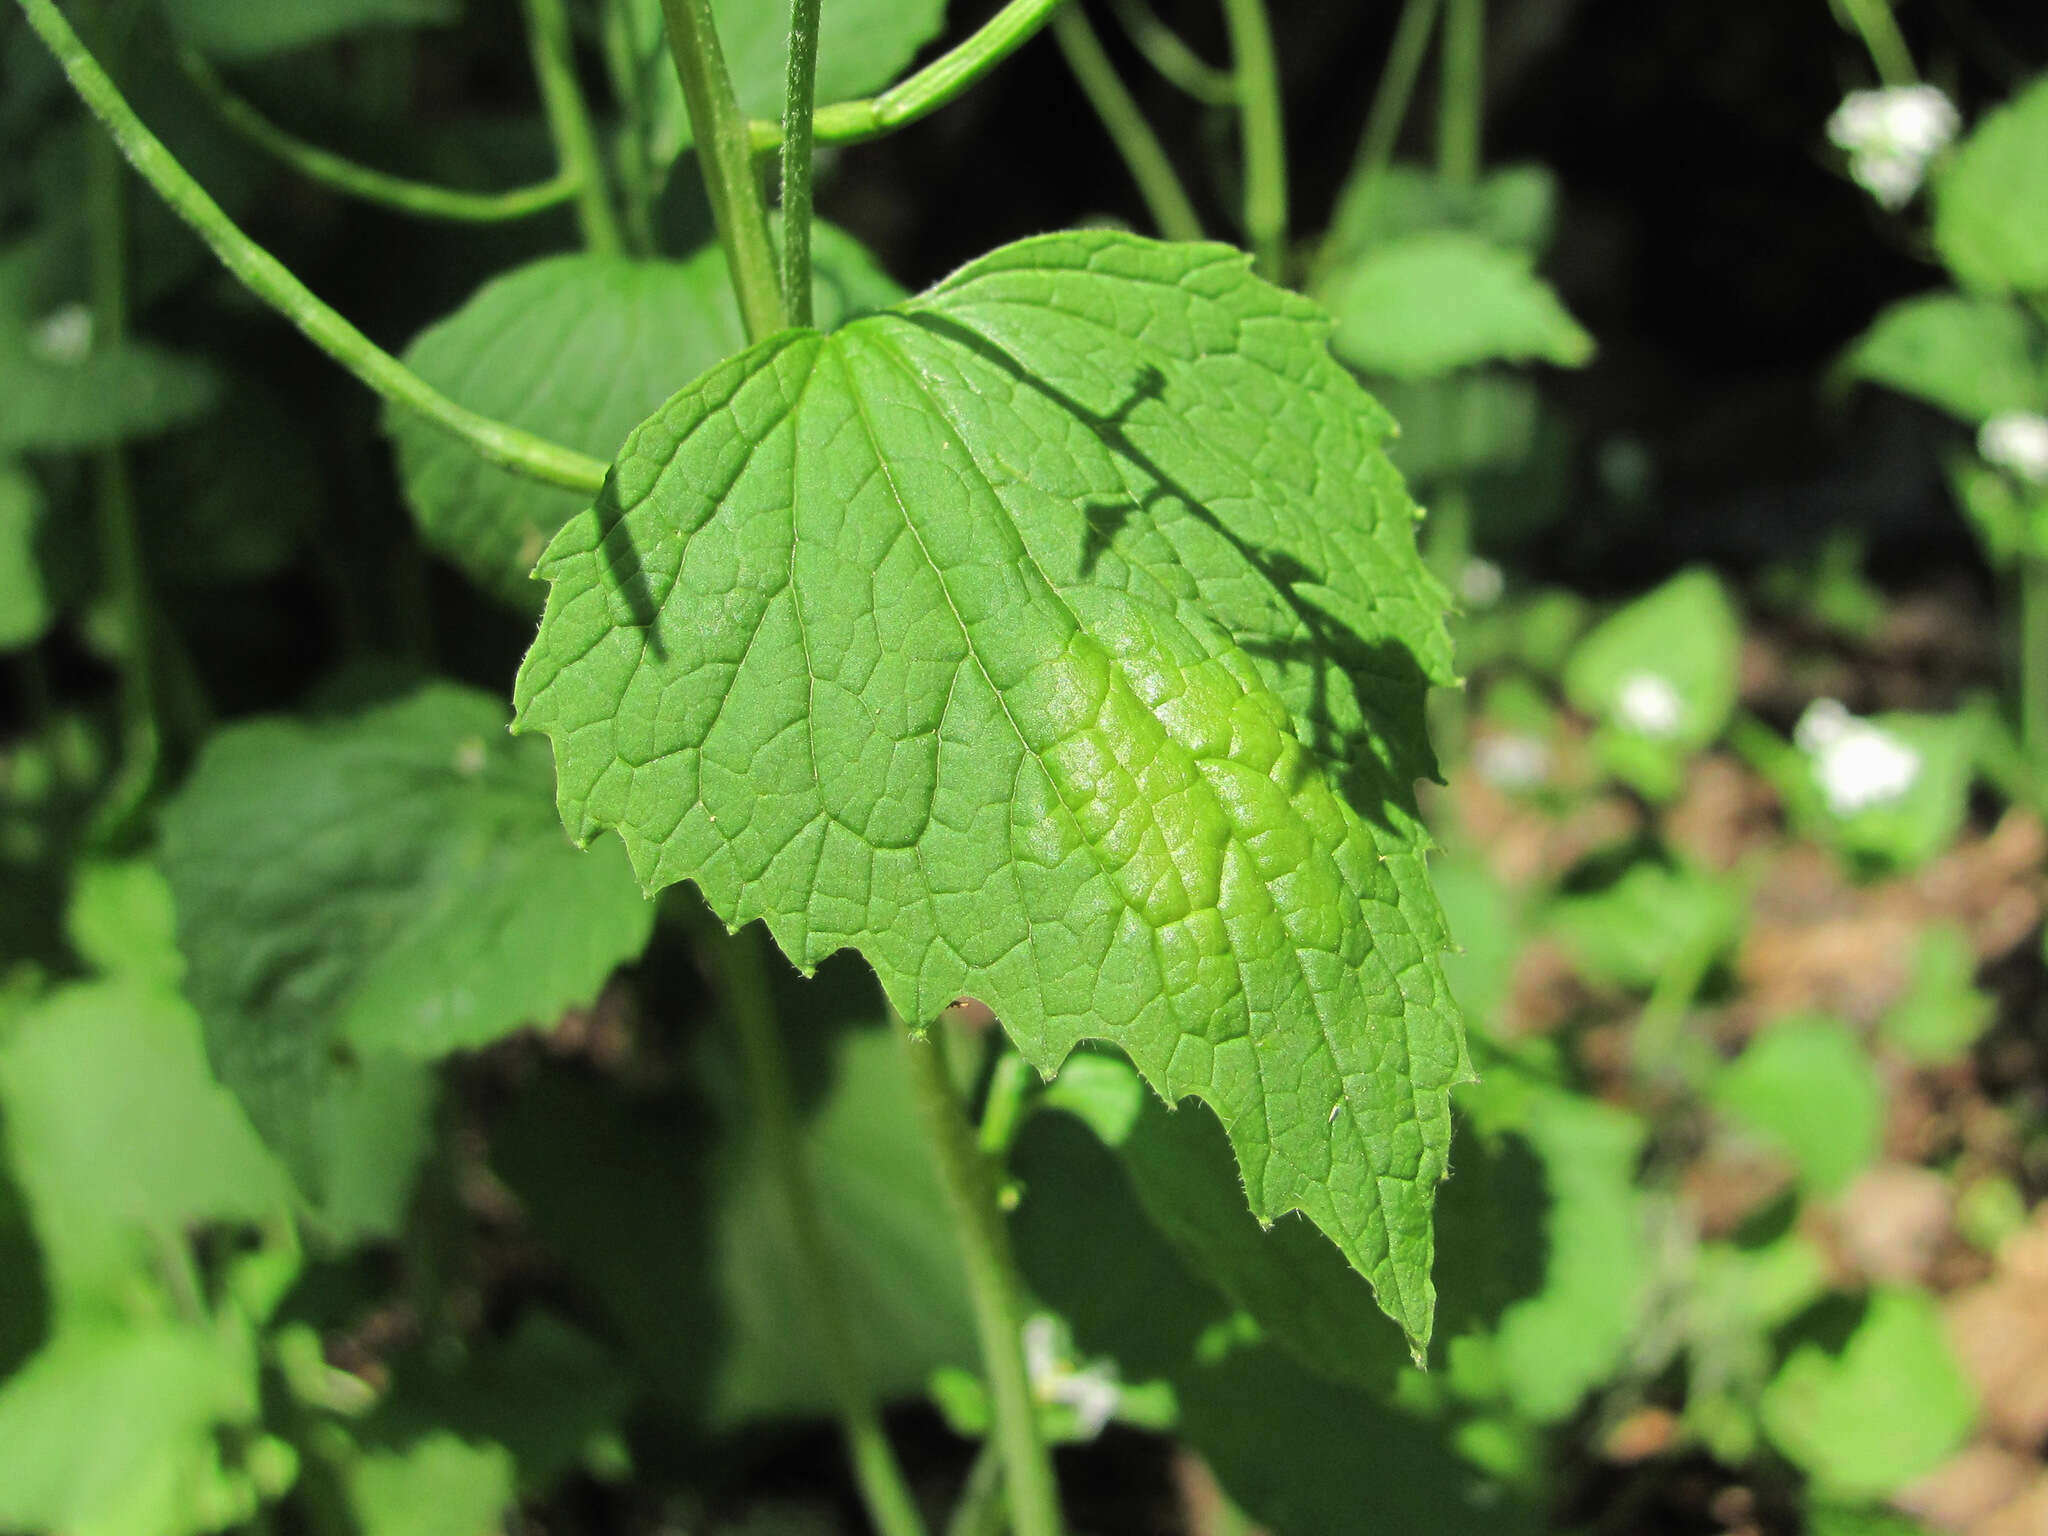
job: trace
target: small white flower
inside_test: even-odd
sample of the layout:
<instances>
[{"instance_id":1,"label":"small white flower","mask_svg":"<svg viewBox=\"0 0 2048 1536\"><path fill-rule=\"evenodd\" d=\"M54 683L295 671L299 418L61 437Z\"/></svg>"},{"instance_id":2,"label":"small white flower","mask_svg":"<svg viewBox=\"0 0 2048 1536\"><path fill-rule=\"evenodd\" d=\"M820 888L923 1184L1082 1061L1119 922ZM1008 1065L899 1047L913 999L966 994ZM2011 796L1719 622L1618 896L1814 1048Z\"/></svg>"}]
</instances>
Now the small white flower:
<instances>
[{"instance_id":1,"label":"small white flower","mask_svg":"<svg viewBox=\"0 0 2048 1536\"><path fill-rule=\"evenodd\" d=\"M37 324L29 338L30 351L41 361L60 366L76 366L90 355L94 338L94 325L92 313L84 304L73 303L53 311Z\"/></svg>"},{"instance_id":2,"label":"small white flower","mask_svg":"<svg viewBox=\"0 0 2048 1536\"><path fill-rule=\"evenodd\" d=\"M1675 734L1680 724L1683 710L1681 697L1671 682L1662 675L1647 671L1631 673L1623 680L1616 699L1615 714L1621 723L1641 735L1657 739L1667 738Z\"/></svg>"},{"instance_id":3,"label":"small white flower","mask_svg":"<svg viewBox=\"0 0 2048 1536\"><path fill-rule=\"evenodd\" d=\"M1481 736L1473 745L1473 766L1480 777L1498 789L1513 791L1533 788L1548 780L1552 764L1552 753L1548 744L1540 738L1520 732L1499 732Z\"/></svg>"},{"instance_id":4,"label":"small white flower","mask_svg":"<svg viewBox=\"0 0 2048 1536\"><path fill-rule=\"evenodd\" d=\"M1458 577L1458 595L1467 608L1476 609L1488 607L1499 601L1504 592L1505 578L1499 565L1485 558L1472 558L1465 563Z\"/></svg>"},{"instance_id":5,"label":"small white flower","mask_svg":"<svg viewBox=\"0 0 2048 1536\"><path fill-rule=\"evenodd\" d=\"M1851 92L1831 117L1826 128L1830 140L1848 154L1850 175L1888 209L1903 207L1917 191L1933 158L1952 141L1962 124L1956 108L1939 88L1927 84Z\"/></svg>"},{"instance_id":6,"label":"small white flower","mask_svg":"<svg viewBox=\"0 0 2048 1536\"><path fill-rule=\"evenodd\" d=\"M2024 411L2010 411L1991 418L1981 428L1978 440L1979 453L1988 463L2032 484L2048 484L2048 416Z\"/></svg>"},{"instance_id":7,"label":"small white flower","mask_svg":"<svg viewBox=\"0 0 2048 1536\"><path fill-rule=\"evenodd\" d=\"M1062 1354L1062 1328L1055 1318L1045 1313L1028 1318L1021 1335L1028 1375L1034 1395L1042 1402L1064 1405L1074 1413L1079 1431L1086 1438L1094 1439L1111 1420L1122 1398L1115 1367L1105 1360L1077 1370Z\"/></svg>"},{"instance_id":8,"label":"small white flower","mask_svg":"<svg viewBox=\"0 0 2048 1536\"><path fill-rule=\"evenodd\" d=\"M1833 815L1847 817L1874 806L1894 802L1909 791L1919 775L1922 764L1921 754L1881 727L1851 714L1839 701L1821 698L1808 707L1795 728L1794 741L1811 758L1813 775Z\"/></svg>"}]
</instances>

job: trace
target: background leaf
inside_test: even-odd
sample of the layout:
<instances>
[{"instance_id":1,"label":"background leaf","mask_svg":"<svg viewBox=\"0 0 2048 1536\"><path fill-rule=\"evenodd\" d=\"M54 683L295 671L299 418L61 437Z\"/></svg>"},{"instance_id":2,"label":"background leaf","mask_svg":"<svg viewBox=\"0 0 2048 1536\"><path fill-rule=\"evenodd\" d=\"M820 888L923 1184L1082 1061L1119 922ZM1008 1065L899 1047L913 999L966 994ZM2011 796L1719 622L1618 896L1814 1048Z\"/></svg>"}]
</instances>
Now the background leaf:
<instances>
[{"instance_id":1,"label":"background leaf","mask_svg":"<svg viewBox=\"0 0 2048 1536\"><path fill-rule=\"evenodd\" d=\"M1917 397L1975 426L2005 411L2039 411L2048 397L2048 361L2043 358L2041 327L2013 302L1947 293L1911 299L1886 311L1853 347L1846 364L1858 376Z\"/></svg>"},{"instance_id":2,"label":"background leaf","mask_svg":"<svg viewBox=\"0 0 2048 1536\"><path fill-rule=\"evenodd\" d=\"M446 24L460 15L460 0L290 0L282 5L274 0L160 0L173 28L184 41L206 52L229 59L251 58L309 45L368 28Z\"/></svg>"},{"instance_id":3,"label":"background leaf","mask_svg":"<svg viewBox=\"0 0 2048 1536\"><path fill-rule=\"evenodd\" d=\"M1937 180L1933 234L1943 259L1965 287L1992 294L2048 292L2048 76L2039 76L2009 101L1987 113Z\"/></svg>"}]
</instances>

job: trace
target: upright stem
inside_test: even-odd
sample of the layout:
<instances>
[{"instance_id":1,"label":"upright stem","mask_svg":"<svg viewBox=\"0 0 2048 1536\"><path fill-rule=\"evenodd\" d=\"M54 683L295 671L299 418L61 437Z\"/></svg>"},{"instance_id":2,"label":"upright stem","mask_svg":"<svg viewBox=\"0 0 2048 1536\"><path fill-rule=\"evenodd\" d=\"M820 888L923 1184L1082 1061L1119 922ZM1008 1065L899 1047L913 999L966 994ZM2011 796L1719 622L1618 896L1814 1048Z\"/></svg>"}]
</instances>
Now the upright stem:
<instances>
[{"instance_id":1,"label":"upright stem","mask_svg":"<svg viewBox=\"0 0 2048 1536\"><path fill-rule=\"evenodd\" d=\"M1052 1462L1041 1434L1022 1349L1022 1290L991 1172L962 1109L946 1066L941 1036L936 1027L921 1039L905 1032L905 1049L922 1118L964 1252L983 1362L990 1383L995 1438L1003 1463L1014 1536L1059 1536L1063 1528Z\"/></svg>"},{"instance_id":2,"label":"upright stem","mask_svg":"<svg viewBox=\"0 0 2048 1536\"><path fill-rule=\"evenodd\" d=\"M925 1526L884 1430L860 1366L852 1328L842 1303L799 1138L796 1110L763 963L764 938L758 928L728 937L714 920L711 949L720 968L727 1005L740 1046L748 1105L793 1237L795 1259L827 1385L832 1394L861 1496L879 1536L925 1536Z\"/></svg>"},{"instance_id":3,"label":"upright stem","mask_svg":"<svg viewBox=\"0 0 2048 1536\"><path fill-rule=\"evenodd\" d=\"M155 785L162 749L153 607L142 562L131 472L125 448L115 443L99 450L95 465L96 524L108 595L118 619L123 650L120 687L123 751L120 775L100 818L99 831L116 838ZM120 155L112 143L95 133L89 149L88 185L90 242L88 255L93 348L118 348L128 331L126 256L127 222Z\"/></svg>"},{"instance_id":4,"label":"upright stem","mask_svg":"<svg viewBox=\"0 0 2048 1536\"><path fill-rule=\"evenodd\" d=\"M602 485L607 468L602 462L464 408L434 389L321 301L283 265L240 230L142 122L51 0L16 0L34 30L56 58L75 91L99 119L132 166L249 290L292 322L304 335L371 389L397 405L416 411L464 440L488 461L547 482L593 493Z\"/></svg>"},{"instance_id":5,"label":"upright stem","mask_svg":"<svg viewBox=\"0 0 2048 1536\"><path fill-rule=\"evenodd\" d=\"M1841 0L1841 4L1858 33L1883 83L1888 86L1903 86L1917 83L1918 75L1909 50L1887 0Z\"/></svg>"},{"instance_id":6,"label":"upright stem","mask_svg":"<svg viewBox=\"0 0 2048 1536\"><path fill-rule=\"evenodd\" d=\"M648 150L648 114L641 63L643 49L635 27L631 0L604 0L602 23L606 65L623 119L615 140L614 158L627 235L635 254L651 257L656 249L652 218L657 180Z\"/></svg>"},{"instance_id":7,"label":"upright stem","mask_svg":"<svg viewBox=\"0 0 2048 1536\"><path fill-rule=\"evenodd\" d=\"M1244 222L1258 274L1277 282L1284 276L1288 218L1288 197L1283 123L1277 64L1264 0L1222 0L1231 43L1236 93L1241 119L1244 191Z\"/></svg>"},{"instance_id":8,"label":"upright stem","mask_svg":"<svg viewBox=\"0 0 2048 1536\"><path fill-rule=\"evenodd\" d=\"M1438 139L1439 173L1445 184L1462 189L1476 184L1480 167L1484 60L1484 0L1447 0L1441 62L1441 91Z\"/></svg>"},{"instance_id":9,"label":"upright stem","mask_svg":"<svg viewBox=\"0 0 2048 1536\"><path fill-rule=\"evenodd\" d=\"M809 327L812 322L811 234L813 214L813 125L820 0L792 0L782 147L782 288L790 325Z\"/></svg>"},{"instance_id":10,"label":"upright stem","mask_svg":"<svg viewBox=\"0 0 2048 1536\"><path fill-rule=\"evenodd\" d=\"M562 167L576 182L578 220L586 248L599 254L616 254L623 248L619 227L608 193L606 179L592 124L575 73L572 39L563 0L525 0L530 48L548 122Z\"/></svg>"},{"instance_id":11,"label":"upright stem","mask_svg":"<svg viewBox=\"0 0 2048 1536\"><path fill-rule=\"evenodd\" d=\"M1360 187L1379 175L1391 161L1443 0L1406 0L1374 96L1352 169L1352 182Z\"/></svg>"},{"instance_id":12,"label":"upright stem","mask_svg":"<svg viewBox=\"0 0 2048 1536\"><path fill-rule=\"evenodd\" d=\"M1160 234L1172 241L1197 241L1204 237L1199 217L1163 148L1078 5L1069 5L1054 15L1053 33L1071 70L1123 158Z\"/></svg>"},{"instance_id":13,"label":"upright stem","mask_svg":"<svg viewBox=\"0 0 2048 1536\"><path fill-rule=\"evenodd\" d=\"M1158 73L1193 98L1209 106L1229 106L1236 102L1235 80L1229 71L1217 68L1196 54L1177 33L1164 23L1146 0L1113 0L1118 21L1133 44Z\"/></svg>"},{"instance_id":14,"label":"upright stem","mask_svg":"<svg viewBox=\"0 0 2048 1536\"><path fill-rule=\"evenodd\" d=\"M2019 678L2021 694L2021 740L2031 772L2036 799L2048 788L2048 560L2027 556L2020 565L2020 637Z\"/></svg>"},{"instance_id":15,"label":"upright stem","mask_svg":"<svg viewBox=\"0 0 2048 1536\"><path fill-rule=\"evenodd\" d=\"M698 159L748 338L755 341L786 327L788 319L759 183L755 175L748 122L741 114L716 31L710 0L662 0L670 44L692 127Z\"/></svg>"}]
</instances>

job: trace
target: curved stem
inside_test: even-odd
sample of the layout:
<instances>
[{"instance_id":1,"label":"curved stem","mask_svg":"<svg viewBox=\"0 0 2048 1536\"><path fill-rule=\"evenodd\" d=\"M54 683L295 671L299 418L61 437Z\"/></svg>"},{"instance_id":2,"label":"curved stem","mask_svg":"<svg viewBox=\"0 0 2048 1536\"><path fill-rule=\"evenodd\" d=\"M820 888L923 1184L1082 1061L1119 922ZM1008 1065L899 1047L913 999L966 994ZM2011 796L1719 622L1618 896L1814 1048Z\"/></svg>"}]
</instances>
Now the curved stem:
<instances>
[{"instance_id":1,"label":"curved stem","mask_svg":"<svg viewBox=\"0 0 2048 1536\"><path fill-rule=\"evenodd\" d=\"M1041 1434L1022 1349L1023 1292L989 1166L966 1119L946 1065L941 1035L935 1028L922 1038L903 1031L904 1045L921 1114L963 1251L982 1356L991 1391L995 1441L1001 1454L1014 1536L1059 1536L1063 1529L1051 1459Z\"/></svg>"},{"instance_id":2,"label":"curved stem","mask_svg":"<svg viewBox=\"0 0 2048 1536\"><path fill-rule=\"evenodd\" d=\"M749 1109L788 1223L796 1264L828 1389L832 1394L862 1500L880 1536L925 1536L925 1526L888 1440L859 1363L854 1333L842 1303L799 1136L797 1114L763 962L766 936L758 927L729 937L715 918L702 924L710 957L717 966L740 1049Z\"/></svg>"},{"instance_id":3,"label":"curved stem","mask_svg":"<svg viewBox=\"0 0 2048 1536\"><path fill-rule=\"evenodd\" d=\"M792 0L782 147L782 290L792 326L809 327L812 322L811 234L813 211L813 125L820 0Z\"/></svg>"},{"instance_id":4,"label":"curved stem","mask_svg":"<svg viewBox=\"0 0 2048 1536\"><path fill-rule=\"evenodd\" d=\"M1910 52L1887 0L1841 0L1841 5L1858 33L1883 83L1888 86L1913 85L1919 78Z\"/></svg>"},{"instance_id":5,"label":"curved stem","mask_svg":"<svg viewBox=\"0 0 2048 1536\"><path fill-rule=\"evenodd\" d=\"M1195 53L1186 42L1160 19L1147 0L1114 0L1113 9L1122 28L1138 51L1158 73L1189 96L1210 106L1230 106L1236 102L1236 83L1230 72L1212 65Z\"/></svg>"},{"instance_id":6,"label":"curved stem","mask_svg":"<svg viewBox=\"0 0 2048 1536\"><path fill-rule=\"evenodd\" d=\"M1072 72L1122 156L1161 235L1173 241L1197 241L1204 238L1200 220L1163 147L1120 77L1079 6L1069 6L1054 15L1053 34Z\"/></svg>"},{"instance_id":7,"label":"curved stem","mask_svg":"<svg viewBox=\"0 0 2048 1536\"><path fill-rule=\"evenodd\" d=\"M2020 738L2032 776L2035 799L2048 784L2048 560L2024 555L2019 564L2019 638Z\"/></svg>"},{"instance_id":8,"label":"curved stem","mask_svg":"<svg viewBox=\"0 0 2048 1536\"><path fill-rule=\"evenodd\" d=\"M1476 183L1480 164L1483 103L1484 0L1447 0L1441 62L1442 91L1439 106L1438 156L1440 177L1449 186L1467 189Z\"/></svg>"},{"instance_id":9,"label":"curved stem","mask_svg":"<svg viewBox=\"0 0 2048 1536\"><path fill-rule=\"evenodd\" d=\"M747 121L741 114L719 42L709 0L662 0L671 50L685 98L701 169L748 339L757 340L787 326L786 301L780 288L760 185L754 171Z\"/></svg>"},{"instance_id":10,"label":"curved stem","mask_svg":"<svg viewBox=\"0 0 2048 1536\"><path fill-rule=\"evenodd\" d=\"M530 48L546 116L564 173L576 183L578 220L587 249L600 254L617 254L623 247L618 221L609 197L594 130L575 74L572 39L563 0L525 0Z\"/></svg>"},{"instance_id":11,"label":"curved stem","mask_svg":"<svg viewBox=\"0 0 2048 1536\"><path fill-rule=\"evenodd\" d=\"M565 170L542 182L500 192L477 192L448 188L378 171L303 140L270 121L246 101L233 94L201 55L189 48L178 49L179 65L212 109L229 127L311 180L349 196L412 215L458 222L487 223L515 220L551 209L577 195L575 178Z\"/></svg>"},{"instance_id":12,"label":"curved stem","mask_svg":"<svg viewBox=\"0 0 2048 1536\"><path fill-rule=\"evenodd\" d=\"M969 38L919 71L875 97L833 104L817 109L814 118L815 142L825 145L853 144L876 138L915 121L950 103L991 71L1046 24L1066 0L1012 0ZM749 125L750 143L756 152L770 151L781 145L781 125L757 120Z\"/></svg>"},{"instance_id":13,"label":"curved stem","mask_svg":"<svg viewBox=\"0 0 2048 1536\"><path fill-rule=\"evenodd\" d=\"M1376 89L1351 174L1354 189L1379 175L1391 161L1428 45L1443 0L1406 0Z\"/></svg>"},{"instance_id":14,"label":"curved stem","mask_svg":"<svg viewBox=\"0 0 2048 1536\"><path fill-rule=\"evenodd\" d=\"M593 493L602 485L607 466L599 461L457 405L363 335L358 329L311 293L289 270L242 232L141 121L50 0L17 0L30 25L51 51L73 87L104 126L132 166L251 292L285 316L310 340L380 396L421 414L464 440L491 463L555 484Z\"/></svg>"},{"instance_id":15,"label":"curved stem","mask_svg":"<svg viewBox=\"0 0 2048 1536\"><path fill-rule=\"evenodd\" d=\"M1288 218L1288 196L1283 125L1277 66L1264 0L1224 0L1224 12L1231 43L1241 123L1244 191L1244 227L1254 255L1255 271L1274 282L1284 275Z\"/></svg>"}]
</instances>

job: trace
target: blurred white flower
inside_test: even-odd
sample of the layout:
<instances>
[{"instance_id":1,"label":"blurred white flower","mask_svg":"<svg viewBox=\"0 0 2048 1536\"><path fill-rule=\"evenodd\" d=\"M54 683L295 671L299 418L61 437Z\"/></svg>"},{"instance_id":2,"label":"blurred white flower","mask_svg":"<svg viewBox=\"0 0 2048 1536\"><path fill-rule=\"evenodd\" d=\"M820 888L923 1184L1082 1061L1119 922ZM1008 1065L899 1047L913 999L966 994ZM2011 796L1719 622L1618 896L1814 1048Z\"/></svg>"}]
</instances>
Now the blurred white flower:
<instances>
[{"instance_id":1,"label":"blurred white flower","mask_svg":"<svg viewBox=\"0 0 2048 1536\"><path fill-rule=\"evenodd\" d=\"M1926 84L1850 92L1826 125L1829 139L1848 155L1850 175L1888 209L1901 208L1916 194L1934 157L1953 140L1962 123L1955 107L1940 89Z\"/></svg>"},{"instance_id":2,"label":"blurred white flower","mask_svg":"<svg viewBox=\"0 0 2048 1536\"><path fill-rule=\"evenodd\" d=\"M94 337L94 326L92 312L84 304L72 303L51 312L36 325L29 338L30 351L42 361L60 366L74 366L84 361L91 351Z\"/></svg>"},{"instance_id":3,"label":"blurred white flower","mask_svg":"<svg viewBox=\"0 0 2048 1536\"><path fill-rule=\"evenodd\" d=\"M1678 730L1682 714L1682 701L1677 690L1667 678L1651 671L1639 671L1629 675L1623 680L1616 699L1615 714L1621 723L1641 735L1659 739L1671 737Z\"/></svg>"},{"instance_id":4,"label":"blurred white flower","mask_svg":"<svg viewBox=\"0 0 2048 1536\"><path fill-rule=\"evenodd\" d=\"M2033 484L2048 484L2048 416L2024 411L2012 411L1997 415L1984 423L1978 438L1979 453L1989 463Z\"/></svg>"},{"instance_id":5,"label":"blurred white flower","mask_svg":"<svg viewBox=\"0 0 2048 1536\"><path fill-rule=\"evenodd\" d=\"M1801 716L1794 730L1795 744L1810 757L1815 780L1832 813L1841 818L1901 798L1918 778L1922 763L1921 754L1881 727L1851 714L1839 701L1825 697L1814 701Z\"/></svg>"},{"instance_id":6,"label":"blurred white flower","mask_svg":"<svg viewBox=\"0 0 2048 1536\"><path fill-rule=\"evenodd\" d=\"M1499 789L1510 791L1534 788L1548 779L1552 764L1552 751L1546 742L1535 736L1518 732L1500 732L1483 735L1473 744L1473 767L1483 780Z\"/></svg>"},{"instance_id":7,"label":"blurred white flower","mask_svg":"<svg viewBox=\"0 0 2048 1536\"><path fill-rule=\"evenodd\" d=\"M1499 565L1487 559L1475 557L1465 563L1458 577L1458 595L1466 607L1473 609L1486 608L1499 601L1504 592L1505 582L1504 574Z\"/></svg>"},{"instance_id":8,"label":"blurred white flower","mask_svg":"<svg viewBox=\"0 0 2048 1536\"><path fill-rule=\"evenodd\" d=\"M1122 1398L1114 1365L1101 1361L1078 1370L1062 1355L1062 1327L1052 1315L1038 1314L1027 1320L1021 1334L1027 1372L1034 1395L1042 1402L1067 1406L1074 1414L1082 1436L1093 1439L1110 1422Z\"/></svg>"}]
</instances>

